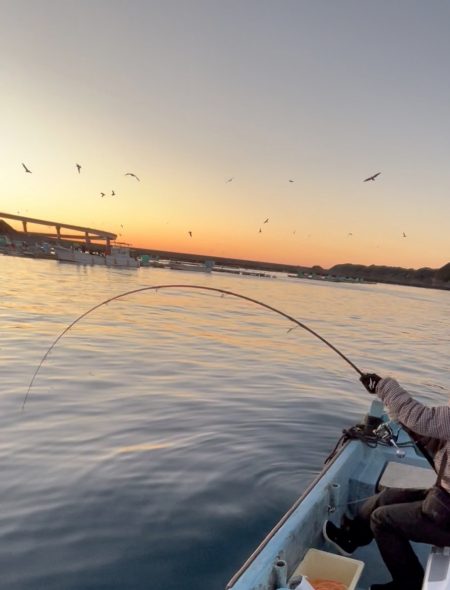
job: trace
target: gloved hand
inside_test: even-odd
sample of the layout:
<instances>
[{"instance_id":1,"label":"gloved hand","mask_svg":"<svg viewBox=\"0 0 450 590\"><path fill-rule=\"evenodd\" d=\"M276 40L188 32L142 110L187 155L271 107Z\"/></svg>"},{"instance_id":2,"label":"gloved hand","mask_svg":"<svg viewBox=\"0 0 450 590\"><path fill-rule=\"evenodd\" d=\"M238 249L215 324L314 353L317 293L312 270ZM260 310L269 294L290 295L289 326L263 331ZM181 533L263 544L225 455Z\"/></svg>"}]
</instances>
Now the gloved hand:
<instances>
[{"instance_id":1,"label":"gloved hand","mask_svg":"<svg viewBox=\"0 0 450 590\"><path fill-rule=\"evenodd\" d=\"M376 387L378 383L381 379L377 374L373 373L366 373L362 375L361 374L360 380L369 393L374 394L376 390Z\"/></svg>"}]
</instances>

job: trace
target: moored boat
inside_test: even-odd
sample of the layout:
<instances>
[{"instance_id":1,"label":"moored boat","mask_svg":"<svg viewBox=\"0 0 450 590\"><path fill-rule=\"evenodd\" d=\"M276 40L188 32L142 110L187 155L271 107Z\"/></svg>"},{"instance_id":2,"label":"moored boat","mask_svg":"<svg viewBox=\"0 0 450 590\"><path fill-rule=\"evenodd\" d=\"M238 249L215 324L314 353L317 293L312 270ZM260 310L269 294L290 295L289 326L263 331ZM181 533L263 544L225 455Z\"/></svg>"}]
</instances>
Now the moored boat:
<instances>
[{"instance_id":1,"label":"moored boat","mask_svg":"<svg viewBox=\"0 0 450 590\"><path fill-rule=\"evenodd\" d=\"M67 262L84 265L99 265L111 267L130 268L139 268L139 261L131 256L129 248L119 244L111 246L109 253L105 254L102 252L90 252L85 249L74 248L70 248L59 246L55 246L55 254L58 260L62 262Z\"/></svg>"},{"instance_id":2,"label":"moored boat","mask_svg":"<svg viewBox=\"0 0 450 590\"><path fill-rule=\"evenodd\" d=\"M348 590L368 590L373 582L388 582L391 578L381 557L375 542L359 548L349 557L342 556L323 536L323 523L329 519L339 527L344 516L353 517L360 504L378 490L389 487L429 488L435 483L436 474L424 456L419 452L407 433L395 422L390 422L380 401L374 400L363 423L346 430L327 460L321 472L247 560L226 586L226 590L269 590L306 588L309 581L320 579L332 580ZM450 586L450 558L446 550L424 544L412 543L415 552L425 569L424 590L448 590Z\"/></svg>"},{"instance_id":3,"label":"moored boat","mask_svg":"<svg viewBox=\"0 0 450 590\"><path fill-rule=\"evenodd\" d=\"M55 254L57 259L62 262L67 262L84 265L105 265L105 255L98 253L91 253L85 249L73 248L74 247L69 248L57 245L55 248Z\"/></svg>"},{"instance_id":4,"label":"moored boat","mask_svg":"<svg viewBox=\"0 0 450 590\"><path fill-rule=\"evenodd\" d=\"M107 266L115 267L136 268L140 267L140 261L132 257L129 248L123 245L113 245L109 254L106 254L105 258Z\"/></svg>"},{"instance_id":5,"label":"moored boat","mask_svg":"<svg viewBox=\"0 0 450 590\"><path fill-rule=\"evenodd\" d=\"M214 264L207 260L205 263L193 263L187 262L171 261L169 264L169 268L174 270L178 270L200 272L204 272L209 273L212 271Z\"/></svg>"},{"instance_id":6,"label":"moored boat","mask_svg":"<svg viewBox=\"0 0 450 590\"><path fill-rule=\"evenodd\" d=\"M145 255L141 255L138 259L141 267L149 267L162 268L166 268L167 265L163 262L159 260L159 257L152 257L147 254L143 254Z\"/></svg>"}]
</instances>

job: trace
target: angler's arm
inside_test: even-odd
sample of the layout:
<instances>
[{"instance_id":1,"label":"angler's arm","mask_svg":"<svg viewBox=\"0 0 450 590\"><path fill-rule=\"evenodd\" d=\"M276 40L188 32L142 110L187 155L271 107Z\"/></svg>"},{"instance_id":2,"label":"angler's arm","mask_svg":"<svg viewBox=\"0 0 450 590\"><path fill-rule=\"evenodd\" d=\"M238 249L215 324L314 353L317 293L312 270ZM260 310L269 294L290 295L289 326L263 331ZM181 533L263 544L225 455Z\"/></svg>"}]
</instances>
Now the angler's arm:
<instances>
[{"instance_id":1,"label":"angler's arm","mask_svg":"<svg viewBox=\"0 0 450 590\"><path fill-rule=\"evenodd\" d=\"M388 408L391 412L392 410L397 417L399 422L417 434L424 436L442 440L450 440L450 406L442 406L428 407L412 398L410 394L400 386L398 382L394 379L387 377L379 381L376 388L376 392L378 396Z\"/></svg>"}]
</instances>

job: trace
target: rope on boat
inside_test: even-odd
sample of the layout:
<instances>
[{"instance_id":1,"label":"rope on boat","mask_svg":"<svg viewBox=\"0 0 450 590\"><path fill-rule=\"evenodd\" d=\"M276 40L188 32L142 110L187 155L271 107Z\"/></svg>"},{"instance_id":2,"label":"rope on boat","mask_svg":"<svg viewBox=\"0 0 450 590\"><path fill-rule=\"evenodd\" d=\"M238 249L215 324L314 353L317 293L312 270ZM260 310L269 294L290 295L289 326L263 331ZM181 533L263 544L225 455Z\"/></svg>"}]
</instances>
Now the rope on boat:
<instances>
[{"instance_id":1,"label":"rope on boat","mask_svg":"<svg viewBox=\"0 0 450 590\"><path fill-rule=\"evenodd\" d=\"M361 377L364 373L337 348L311 328L290 315L270 305L253 298L231 291L223 289L199 285L179 284L164 284L162 285L148 286L135 289L121 293L113 297L107 299L95 305L79 316L65 328L55 339L42 358L32 377L22 404L22 410L23 410L35 379L41 367L52 350L62 337L77 323L95 310L111 302L126 296L149 290L172 289L191 289L215 292L225 295L229 295L255 304L274 312L289 320L310 333L320 340L347 362Z\"/></svg>"},{"instance_id":2,"label":"rope on boat","mask_svg":"<svg viewBox=\"0 0 450 590\"><path fill-rule=\"evenodd\" d=\"M382 446L391 447L390 443L379 436L375 431L368 429L366 424L357 424L347 429L343 429L341 437L338 440L335 446L323 463L326 464L335 456L343 444L351 439L359 440L369 447L374 448L379 445ZM397 443L400 430L396 433L392 437L398 448L414 447L415 445L414 441L409 441Z\"/></svg>"}]
</instances>

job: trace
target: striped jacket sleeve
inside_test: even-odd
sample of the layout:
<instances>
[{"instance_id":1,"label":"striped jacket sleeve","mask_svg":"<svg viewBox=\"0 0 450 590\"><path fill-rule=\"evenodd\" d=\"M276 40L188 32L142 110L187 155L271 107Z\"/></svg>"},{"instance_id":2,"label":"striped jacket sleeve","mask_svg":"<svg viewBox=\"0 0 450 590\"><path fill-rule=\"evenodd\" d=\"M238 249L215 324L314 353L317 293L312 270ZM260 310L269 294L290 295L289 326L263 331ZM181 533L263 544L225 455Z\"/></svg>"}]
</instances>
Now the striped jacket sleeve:
<instances>
[{"instance_id":1,"label":"striped jacket sleeve","mask_svg":"<svg viewBox=\"0 0 450 590\"><path fill-rule=\"evenodd\" d=\"M389 377L383 379L378 383L376 391L378 396L388 408L396 414L398 421L409 429L418 434L424 436L442 440L450 441L450 406L444 405L440 406L428 407L412 398L408 392L402 388L396 380Z\"/></svg>"}]
</instances>

